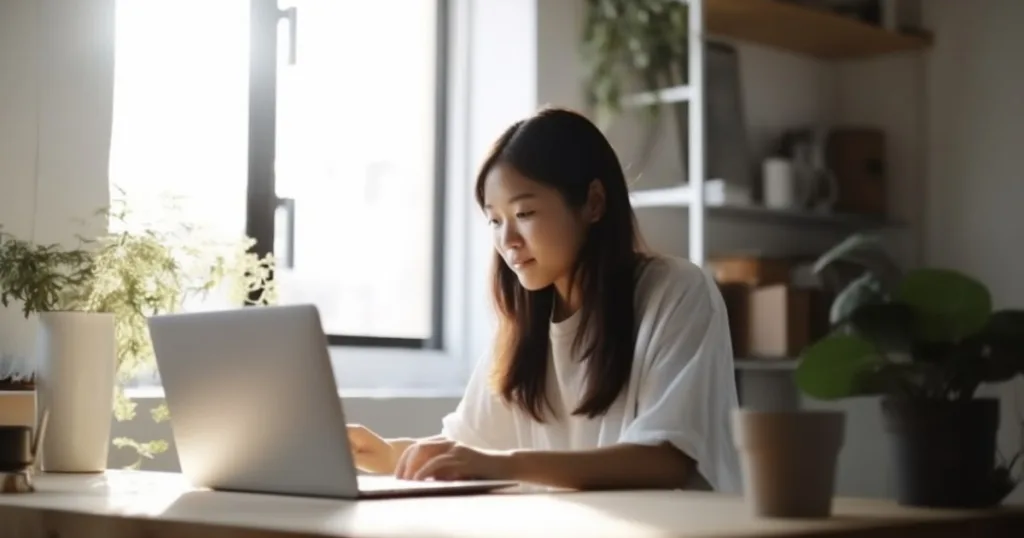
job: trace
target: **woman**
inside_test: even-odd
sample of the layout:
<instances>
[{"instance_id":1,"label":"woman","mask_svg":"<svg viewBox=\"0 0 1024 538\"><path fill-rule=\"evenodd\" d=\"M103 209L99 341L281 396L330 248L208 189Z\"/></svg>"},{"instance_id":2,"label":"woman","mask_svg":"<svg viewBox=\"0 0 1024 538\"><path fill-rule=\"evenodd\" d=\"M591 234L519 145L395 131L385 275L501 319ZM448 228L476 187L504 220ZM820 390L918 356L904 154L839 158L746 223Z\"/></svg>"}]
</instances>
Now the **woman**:
<instances>
[{"instance_id":1,"label":"woman","mask_svg":"<svg viewBox=\"0 0 1024 538\"><path fill-rule=\"evenodd\" d=\"M624 175L613 149L599 130L583 116L563 109L547 109L513 125L498 139L476 178L476 198L494 234L493 292L499 323L491 359L477 365L458 408L444 419L441 435L425 439L383 439L360 425L348 427L357 467L409 479L508 479L564 488L693 488L737 491L740 487L738 465L728 428L730 410L737 406L730 339L725 307L715 282L688 261L647 255L642 251Z\"/></svg>"}]
</instances>

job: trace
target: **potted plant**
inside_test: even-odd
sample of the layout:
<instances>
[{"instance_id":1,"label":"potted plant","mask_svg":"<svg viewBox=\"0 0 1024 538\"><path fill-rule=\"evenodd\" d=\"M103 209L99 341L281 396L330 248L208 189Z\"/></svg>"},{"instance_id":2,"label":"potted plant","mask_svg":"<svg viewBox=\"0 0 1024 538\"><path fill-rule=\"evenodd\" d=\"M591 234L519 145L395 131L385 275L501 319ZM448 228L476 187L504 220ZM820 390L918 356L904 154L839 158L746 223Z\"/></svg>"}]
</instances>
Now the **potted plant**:
<instances>
[{"instance_id":1,"label":"potted plant","mask_svg":"<svg viewBox=\"0 0 1024 538\"><path fill-rule=\"evenodd\" d=\"M585 93L588 105L594 108L600 125L606 125L611 118L621 110L621 100L629 88L654 92L660 89L685 83L685 68L688 24L686 3L676 0L587 0L581 53L586 69ZM648 109L656 116L660 107L653 106Z\"/></svg>"},{"instance_id":2,"label":"potted plant","mask_svg":"<svg viewBox=\"0 0 1024 538\"><path fill-rule=\"evenodd\" d=\"M67 249L58 244L42 245L19 239L8 233L0 233L0 304L6 307L13 301L19 301L24 318L36 313L39 323L33 379L37 385L38 408L51 410L51 420L43 449L42 466L46 471L97 472L105 469L110 426L109 414L102 413L110 408L113 391L114 353L113 317L107 312L82 310L73 305L68 292L86 284L92 276L91 253L83 248Z\"/></svg>"},{"instance_id":3,"label":"potted plant","mask_svg":"<svg viewBox=\"0 0 1024 538\"><path fill-rule=\"evenodd\" d=\"M154 364L146 320L148 316L178 311L189 298L227 286L233 304L268 304L276 298L269 278L274 259L249 253L252 240L224 241L179 217L175 200L163 197L160 208L143 212L157 218L143 222L139 212L131 211L123 194L98 214L108 220L109 231L96 238L82 241L78 248L64 248L58 245L38 245L6 235L0 243L0 298L6 307L11 299L20 300L25 318L36 313L40 322L36 378L40 387L40 409L45 405L52 412L43 450L43 467L54 470L95 471L105 469L110 441L110 411L119 420L129 420L135 417L135 404L124 396L123 385ZM141 442L126 438L114 439L114 446L135 448L140 462L167 449L164 440ZM154 420L165 420L169 414L164 406L153 411ZM89 319L103 319L104 327L82 325ZM74 384L80 391L59 384ZM87 376L91 383L80 383Z\"/></svg>"},{"instance_id":4,"label":"potted plant","mask_svg":"<svg viewBox=\"0 0 1024 538\"><path fill-rule=\"evenodd\" d=\"M1024 372L1024 310L993 310L993 299L987 286L970 276L947 268L925 268L903 271L885 254L878 237L855 234L822 256L813 267L816 274L839 288L830 313L833 331L804 350L794 378L801 391L812 397L825 400L867 395L880 395L885 427L892 437L895 458L897 499L901 504L938 507L982 507L997 504L1012 491L1020 477L1014 474L1019 453L1008 461L997 461L996 435L999 423L999 399L976 394L981 384L1005 382Z\"/></svg>"},{"instance_id":5,"label":"potted plant","mask_svg":"<svg viewBox=\"0 0 1024 538\"><path fill-rule=\"evenodd\" d=\"M622 111L624 98L631 93L649 92L655 99L642 107L643 135L639 140L634 161L642 170L661 137L662 102L659 90L684 85L688 80L688 5L678 0L586 0L584 25L580 47L580 55L584 68L584 90L586 106L591 110L596 124L605 131ZM681 141L688 136L687 103L672 106L677 131ZM687 152L683 143L682 157Z\"/></svg>"},{"instance_id":6,"label":"potted plant","mask_svg":"<svg viewBox=\"0 0 1024 538\"><path fill-rule=\"evenodd\" d=\"M149 316L177 312L189 301L216 292L223 293L229 306L274 304L277 300L276 287L271 279L275 261L271 255L259 256L251 252L254 241L248 237L225 239L185 219L178 200L169 196L161 196L155 208L132 210L123 193L104 214L110 219L110 233L99 238L95 258L96 276L81 293L89 308L114 312L117 348L114 416L119 422L136 419L136 403L125 396L123 387L138 377L155 369L155 359L146 321ZM165 439L138 440L127 437L113 439L114 447L134 450L138 458L128 467L139 468L143 461L167 451L168 445ZM165 403L150 411L150 418L159 423L171 418ZM142 213L153 216L143 220ZM134 202L141 207L141 199Z\"/></svg>"}]
</instances>

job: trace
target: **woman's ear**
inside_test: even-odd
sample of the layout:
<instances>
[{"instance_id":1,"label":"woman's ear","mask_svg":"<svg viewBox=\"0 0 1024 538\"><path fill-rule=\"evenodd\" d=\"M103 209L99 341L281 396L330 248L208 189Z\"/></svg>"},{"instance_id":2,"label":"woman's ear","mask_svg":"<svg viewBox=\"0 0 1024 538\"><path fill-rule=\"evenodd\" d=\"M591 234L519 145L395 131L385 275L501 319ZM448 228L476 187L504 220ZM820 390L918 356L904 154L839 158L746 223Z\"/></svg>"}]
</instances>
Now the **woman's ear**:
<instances>
[{"instance_id":1,"label":"woman's ear","mask_svg":"<svg viewBox=\"0 0 1024 538\"><path fill-rule=\"evenodd\" d=\"M588 190L588 196L586 206L586 212L585 217L589 223L593 223L599 221L604 215L606 208L606 192L603 184L598 178L591 181Z\"/></svg>"}]
</instances>

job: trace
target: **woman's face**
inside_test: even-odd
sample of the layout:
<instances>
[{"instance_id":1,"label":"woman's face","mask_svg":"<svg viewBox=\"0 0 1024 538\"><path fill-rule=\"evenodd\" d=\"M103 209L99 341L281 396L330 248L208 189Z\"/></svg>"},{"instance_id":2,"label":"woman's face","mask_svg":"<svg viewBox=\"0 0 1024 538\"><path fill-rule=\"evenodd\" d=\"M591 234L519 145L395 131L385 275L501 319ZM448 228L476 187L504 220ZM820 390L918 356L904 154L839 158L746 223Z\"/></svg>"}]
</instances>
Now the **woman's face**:
<instances>
[{"instance_id":1,"label":"woman's face","mask_svg":"<svg viewBox=\"0 0 1024 538\"><path fill-rule=\"evenodd\" d=\"M565 299L571 280L573 264L586 236L588 226L595 218L594 204L589 202L579 209L569 207L559 191L553 187L529 179L509 166L495 165L486 177L484 188L484 213L491 227L495 249L509 267L516 273L521 284L528 290L538 290L554 284L560 296Z\"/></svg>"}]
</instances>

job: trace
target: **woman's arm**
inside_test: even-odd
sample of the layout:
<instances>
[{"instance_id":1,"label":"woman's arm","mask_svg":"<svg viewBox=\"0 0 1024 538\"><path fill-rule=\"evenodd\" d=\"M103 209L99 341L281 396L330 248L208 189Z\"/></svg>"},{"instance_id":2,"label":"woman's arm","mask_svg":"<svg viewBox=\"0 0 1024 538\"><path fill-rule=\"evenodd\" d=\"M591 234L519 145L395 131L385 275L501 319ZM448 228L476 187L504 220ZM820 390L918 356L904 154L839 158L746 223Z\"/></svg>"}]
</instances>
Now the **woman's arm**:
<instances>
[{"instance_id":1,"label":"woman's arm","mask_svg":"<svg viewBox=\"0 0 1024 538\"><path fill-rule=\"evenodd\" d=\"M443 440L446 438L442 435L438 434L439 435L421 438L390 438L386 439L387 443L391 446L393 454L395 455L395 461L411 446L418 443L424 443L434 441ZM394 472L393 468L388 472Z\"/></svg>"},{"instance_id":2,"label":"woman's arm","mask_svg":"<svg viewBox=\"0 0 1024 538\"><path fill-rule=\"evenodd\" d=\"M694 461L669 443L647 445L627 443L621 443L610 447L576 451L548 451L532 450L492 451L480 450L457 444L428 460L424 460L405 467L399 477L420 480L432 478L443 480L474 479L494 479L513 480L569 489L615 489L682 488L686 486L695 471Z\"/></svg>"},{"instance_id":3,"label":"woman's arm","mask_svg":"<svg viewBox=\"0 0 1024 538\"><path fill-rule=\"evenodd\" d=\"M670 444L646 445L624 443L597 449L568 452L538 451L515 451L508 455L511 479L551 486L578 489L667 488L683 488L690 480L696 468L692 459Z\"/></svg>"}]
</instances>

